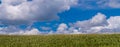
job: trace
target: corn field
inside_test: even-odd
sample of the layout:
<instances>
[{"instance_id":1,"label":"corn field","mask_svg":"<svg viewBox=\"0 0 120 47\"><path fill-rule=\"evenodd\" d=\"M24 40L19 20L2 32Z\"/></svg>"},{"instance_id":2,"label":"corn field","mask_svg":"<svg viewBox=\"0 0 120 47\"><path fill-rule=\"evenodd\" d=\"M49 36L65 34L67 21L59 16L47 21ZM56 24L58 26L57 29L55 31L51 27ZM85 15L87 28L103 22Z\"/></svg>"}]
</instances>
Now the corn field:
<instances>
[{"instance_id":1,"label":"corn field","mask_svg":"<svg viewBox=\"0 0 120 47\"><path fill-rule=\"evenodd\" d=\"M82 34L78 35L27 35L29 36L25 35L0 35L0 47L120 47L120 34Z\"/></svg>"}]
</instances>

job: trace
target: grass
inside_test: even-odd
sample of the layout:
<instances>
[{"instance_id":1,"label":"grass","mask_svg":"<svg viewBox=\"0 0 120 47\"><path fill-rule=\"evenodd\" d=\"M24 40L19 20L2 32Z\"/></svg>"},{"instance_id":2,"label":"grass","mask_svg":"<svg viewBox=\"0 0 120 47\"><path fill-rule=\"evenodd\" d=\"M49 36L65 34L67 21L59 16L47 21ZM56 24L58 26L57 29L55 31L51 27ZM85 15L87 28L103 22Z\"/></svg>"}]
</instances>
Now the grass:
<instances>
[{"instance_id":1,"label":"grass","mask_svg":"<svg viewBox=\"0 0 120 47\"><path fill-rule=\"evenodd\" d=\"M120 47L120 34L82 34L80 35L32 35L28 36L22 35L21 36L17 35L10 35L12 36L8 35L0 35L0 47Z\"/></svg>"}]
</instances>

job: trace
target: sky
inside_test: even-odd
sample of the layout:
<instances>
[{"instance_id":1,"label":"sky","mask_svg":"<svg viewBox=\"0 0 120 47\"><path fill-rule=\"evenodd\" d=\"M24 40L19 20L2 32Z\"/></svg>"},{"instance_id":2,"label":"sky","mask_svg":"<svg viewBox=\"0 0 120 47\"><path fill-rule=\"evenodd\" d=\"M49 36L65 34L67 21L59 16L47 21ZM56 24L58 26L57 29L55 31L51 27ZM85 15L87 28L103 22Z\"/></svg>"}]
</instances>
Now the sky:
<instances>
[{"instance_id":1,"label":"sky","mask_svg":"<svg viewBox=\"0 0 120 47\"><path fill-rule=\"evenodd\" d=\"M31 35L48 34L109 34L120 33L120 1L118 0L0 0L0 34L11 35Z\"/></svg>"}]
</instances>

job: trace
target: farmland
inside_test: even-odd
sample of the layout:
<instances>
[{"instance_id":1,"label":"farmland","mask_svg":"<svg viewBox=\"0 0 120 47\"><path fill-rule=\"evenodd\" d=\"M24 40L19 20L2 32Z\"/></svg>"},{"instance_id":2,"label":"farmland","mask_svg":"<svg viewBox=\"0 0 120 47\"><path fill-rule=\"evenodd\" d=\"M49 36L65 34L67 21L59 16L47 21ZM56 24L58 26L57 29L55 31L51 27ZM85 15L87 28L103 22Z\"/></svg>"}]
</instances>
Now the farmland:
<instances>
[{"instance_id":1,"label":"farmland","mask_svg":"<svg viewBox=\"0 0 120 47\"><path fill-rule=\"evenodd\" d=\"M0 47L120 47L120 34L81 34L79 35L0 35Z\"/></svg>"}]
</instances>

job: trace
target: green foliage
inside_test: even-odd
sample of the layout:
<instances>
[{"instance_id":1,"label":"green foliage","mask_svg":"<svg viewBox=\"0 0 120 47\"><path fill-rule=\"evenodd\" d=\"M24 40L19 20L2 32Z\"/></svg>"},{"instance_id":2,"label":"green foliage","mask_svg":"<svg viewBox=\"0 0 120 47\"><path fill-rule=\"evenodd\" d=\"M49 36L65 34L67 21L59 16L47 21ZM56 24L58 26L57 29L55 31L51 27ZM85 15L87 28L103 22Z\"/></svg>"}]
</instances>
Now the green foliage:
<instances>
[{"instance_id":1,"label":"green foliage","mask_svg":"<svg viewBox=\"0 0 120 47\"><path fill-rule=\"evenodd\" d=\"M120 34L81 34L79 35L36 35L30 36L32 35L28 36L22 35L21 36L15 35L10 35L12 36L6 35L0 35L0 47L120 47Z\"/></svg>"}]
</instances>

